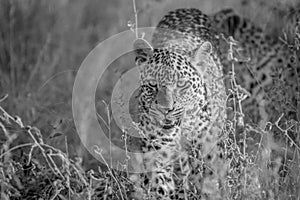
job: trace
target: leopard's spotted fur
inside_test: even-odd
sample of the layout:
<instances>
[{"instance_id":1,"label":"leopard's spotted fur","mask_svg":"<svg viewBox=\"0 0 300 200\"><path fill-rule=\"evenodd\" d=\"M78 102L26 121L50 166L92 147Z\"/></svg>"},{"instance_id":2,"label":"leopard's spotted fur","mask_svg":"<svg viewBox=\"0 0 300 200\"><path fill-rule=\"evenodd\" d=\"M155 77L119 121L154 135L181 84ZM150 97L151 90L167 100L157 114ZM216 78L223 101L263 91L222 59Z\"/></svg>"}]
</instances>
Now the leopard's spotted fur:
<instances>
[{"instance_id":1,"label":"leopard's spotted fur","mask_svg":"<svg viewBox=\"0 0 300 200\"><path fill-rule=\"evenodd\" d=\"M295 93L299 92L298 81L300 66L295 61L299 62L300 56L293 56L294 52L278 38L265 34L263 30L255 24L249 20L240 16L231 9L227 9L210 16L213 22L213 26L216 31L225 35L225 37L231 36L238 41L238 47L243 50L234 55L239 59L245 60L245 58L249 58L249 62L244 62L240 61L235 63L235 70L237 82L251 94L244 102L243 106L246 116L247 123L258 124L262 127L269 121L274 122L279 116L283 112L296 120L297 106L297 101ZM227 54L228 49L220 39L219 42L220 46L224 46L224 48L219 48L222 63L224 67L224 73L227 74L232 69L228 63ZM273 91L280 91L275 88L284 84L287 88L285 92L287 106L282 111L283 106L277 105L279 104L277 96Z\"/></svg>"},{"instance_id":2,"label":"leopard's spotted fur","mask_svg":"<svg viewBox=\"0 0 300 200\"><path fill-rule=\"evenodd\" d=\"M247 123L258 124L263 129L265 124L278 118L280 113L284 112L292 118L297 120L297 110L299 102L296 95L299 91L299 51L290 48L277 39L265 34L263 30L250 21L238 15L230 9L224 10L210 16L207 16L197 9L178 9L166 15L159 23L152 39L153 48L143 40L138 40L135 45L137 54L136 63L141 69L141 83L139 99L139 113L138 122L142 135L142 150L144 154L143 162L148 173L144 173L140 181L147 188L151 188L154 198L167 199L171 197L177 198L182 188L199 194L202 198L213 199L221 198L224 178L227 171L228 164L224 158L223 151L219 142L223 132L222 130L227 114L233 114L226 111L226 91L225 87L230 88L228 82L223 83L223 74L227 75L231 69L231 64L228 60L228 42L223 39L232 36L237 42L237 46L243 50L234 52L236 81L251 94L243 103L243 111ZM283 95L287 100L287 106L281 107L282 101L278 101L273 93L283 82L288 89ZM186 196L186 192L181 197Z\"/></svg>"}]
</instances>

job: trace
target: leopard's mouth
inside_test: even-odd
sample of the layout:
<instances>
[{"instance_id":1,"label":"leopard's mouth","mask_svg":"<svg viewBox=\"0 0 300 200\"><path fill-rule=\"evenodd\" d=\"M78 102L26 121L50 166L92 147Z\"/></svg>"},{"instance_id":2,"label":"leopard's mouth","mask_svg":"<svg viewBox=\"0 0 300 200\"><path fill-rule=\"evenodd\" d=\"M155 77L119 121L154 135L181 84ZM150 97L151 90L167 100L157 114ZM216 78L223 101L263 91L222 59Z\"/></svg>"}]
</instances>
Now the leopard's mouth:
<instances>
[{"instance_id":1,"label":"leopard's mouth","mask_svg":"<svg viewBox=\"0 0 300 200\"><path fill-rule=\"evenodd\" d=\"M176 125L175 124L171 124L169 125L163 125L162 128L167 130L172 128Z\"/></svg>"},{"instance_id":2,"label":"leopard's mouth","mask_svg":"<svg viewBox=\"0 0 300 200\"><path fill-rule=\"evenodd\" d=\"M171 129L180 124L180 121L178 119L176 120L163 119L161 123L161 127L164 129L169 130L167 129Z\"/></svg>"}]
</instances>

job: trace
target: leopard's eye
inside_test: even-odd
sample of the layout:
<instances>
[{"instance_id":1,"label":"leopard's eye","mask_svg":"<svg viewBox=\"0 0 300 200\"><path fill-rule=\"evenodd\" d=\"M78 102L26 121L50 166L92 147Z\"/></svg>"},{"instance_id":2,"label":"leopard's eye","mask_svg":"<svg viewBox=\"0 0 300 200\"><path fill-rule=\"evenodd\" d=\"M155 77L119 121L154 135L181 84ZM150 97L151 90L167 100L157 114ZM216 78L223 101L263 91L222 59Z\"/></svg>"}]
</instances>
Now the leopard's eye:
<instances>
[{"instance_id":1,"label":"leopard's eye","mask_svg":"<svg viewBox=\"0 0 300 200\"><path fill-rule=\"evenodd\" d=\"M156 88L149 85L143 85L142 84L141 89L142 94L147 95L155 95L157 90L156 89Z\"/></svg>"},{"instance_id":2,"label":"leopard's eye","mask_svg":"<svg viewBox=\"0 0 300 200\"><path fill-rule=\"evenodd\" d=\"M177 82L177 86L180 87L184 87L187 83L187 81L185 80L178 80Z\"/></svg>"},{"instance_id":3,"label":"leopard's eye","mask_svg":"<svg viewBox=\"0 0 300 200\"><path fill-rule=\"evenodd\" d=\"M149 80L147 81L149 85L153 87L157 86L157 81L155 80Z\"/></svg>"}]
</instances>

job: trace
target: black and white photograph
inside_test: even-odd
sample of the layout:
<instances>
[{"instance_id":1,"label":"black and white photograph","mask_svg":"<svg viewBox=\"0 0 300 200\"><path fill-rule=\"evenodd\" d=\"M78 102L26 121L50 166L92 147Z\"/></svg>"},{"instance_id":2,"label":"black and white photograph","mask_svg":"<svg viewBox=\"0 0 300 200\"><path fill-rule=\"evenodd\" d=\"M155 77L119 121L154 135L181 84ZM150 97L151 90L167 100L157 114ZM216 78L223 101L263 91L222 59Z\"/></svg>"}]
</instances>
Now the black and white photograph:
<instances>
[{"instance_id":1,"label":"black and white photograph","mask_svg":"<svg viewBox=\"0 0 300 200\"><path fill-rule=\"evenodd\" d=\"M0 200L300 200L300 0L0 0Z\"/></svg>"}]
</instances>

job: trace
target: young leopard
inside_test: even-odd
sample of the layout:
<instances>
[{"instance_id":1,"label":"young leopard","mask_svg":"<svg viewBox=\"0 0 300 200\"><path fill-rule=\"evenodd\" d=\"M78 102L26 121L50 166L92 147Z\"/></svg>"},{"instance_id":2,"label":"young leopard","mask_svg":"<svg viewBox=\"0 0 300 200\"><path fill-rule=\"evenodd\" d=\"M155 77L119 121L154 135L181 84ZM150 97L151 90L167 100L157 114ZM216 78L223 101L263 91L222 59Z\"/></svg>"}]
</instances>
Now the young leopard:
<instances>
[{"instance_id":1,"label":"young leopard","mask_svg":"<svg viewBox=\"0 0 300 200\"><path fill-rule=\"evenodd\" d=\"M184 199L192 192L195 197L206 199L222 199L223 183L226 167L219 141L222 135L222 127L226 118L226 112L225 108L226 100L225 86L222 79L223 75L222 66L217 54L215 36L208 17L199 10L195 9L178 9L166 15L158 24L152 39L152 46L142 39L138 39L134 45L136 56L136 64L141 70L140 78L141 82L139 98L139 113L138 122L142 137L143 164L145 169L148 173L143 174L139 181L143 188L150 191L150 195L155 199Z\"/></svg>"}]
</instances>

